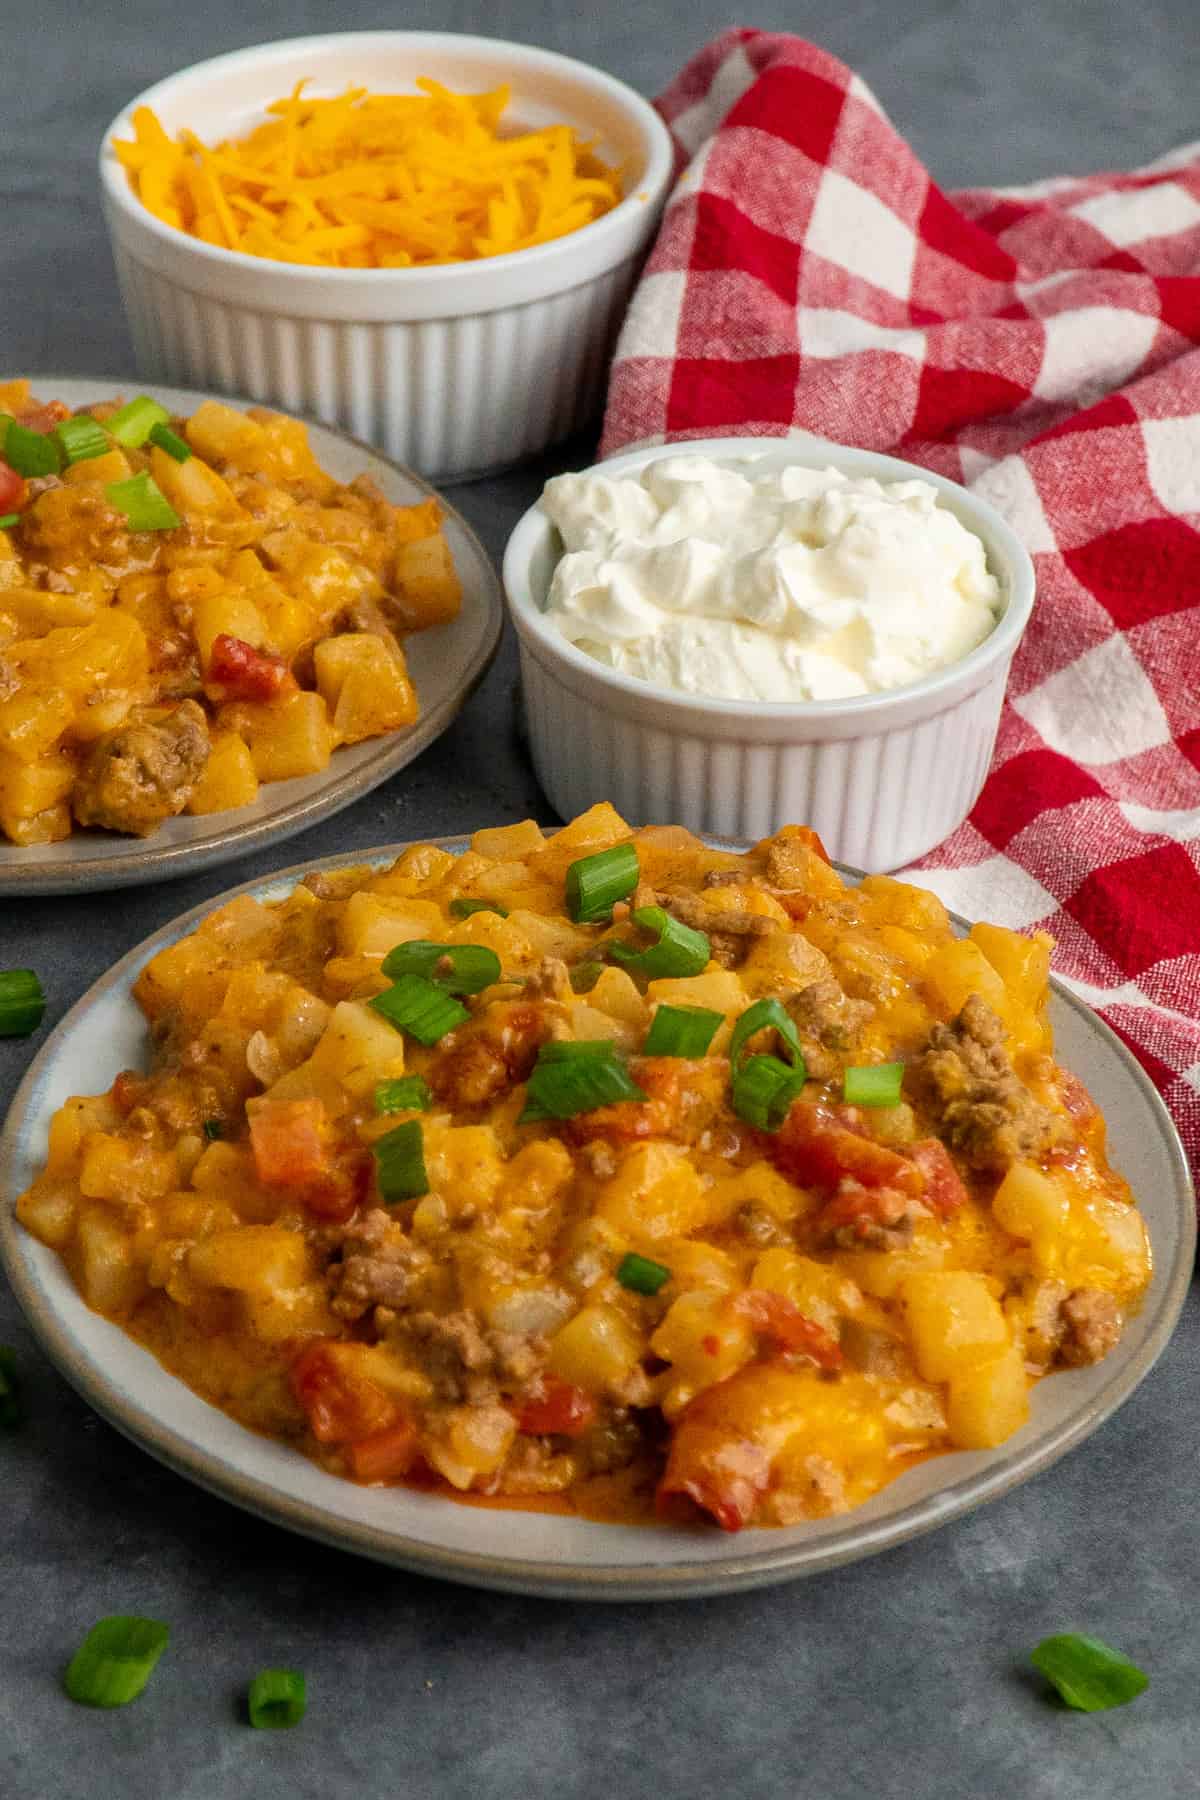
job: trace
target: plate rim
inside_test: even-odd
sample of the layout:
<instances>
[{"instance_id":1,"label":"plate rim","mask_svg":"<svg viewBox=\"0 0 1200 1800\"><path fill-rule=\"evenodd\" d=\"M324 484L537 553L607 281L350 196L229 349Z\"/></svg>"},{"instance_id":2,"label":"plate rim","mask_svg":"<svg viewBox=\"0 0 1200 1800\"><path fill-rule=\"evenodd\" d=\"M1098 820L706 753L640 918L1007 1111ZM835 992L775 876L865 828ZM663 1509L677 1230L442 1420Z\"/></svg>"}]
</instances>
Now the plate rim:
<instances>
[{"instance_id":1,"label":"plate rim","mask_svg":"<svg viewBox=\"0 0 1200 1800\"><path fill-rule=\"evenodd\" d=\"M173 1471L240 1509L309 1538L393 1567L480 1588L553 1598L622 1601L700 1598L768 1586L813 1575L897 1547L1006 1494L1054 1464L1109 1419L1150 1373L1174 1333L1190 1284L1197 1234L1195 1190L1182 1142L1161 1096L1124 1042L1095 1011L1052 973L1053 992L1096 1031L1150 1104L1175 1174L1174 1191L1182 1227L1177 1255L1154 1299L1152 1324L1141 1346L1078 1411L1036 1443L883 1519L856 1526L853 1509L844 1528L814 1544L800 1543L735 1555L721 1561L634 1564L547 1562L440 1546L360 1522L335 1519L319 1505L288 1495L267 1479L229 1470L218 1452L206 1449L122 1392L75 1344L68 1330L44 1309L15 1212L14 1173L21 1141L34 1120L41 1080L85 1009L133 976L164 944L178 940L215 909L238 897L298 882L309 871L386 864L414 844L431 844L455 853L469 845L470 834L454 834L331 854L255 877L188 909L131 948L76 1000L42 1045L15 1092L0 1138L0 1262L30 1330L59 1373L116 1430ZM704 838L713 848L745 848L726 839ZM838 871L858 881L863 872L839 862ZM949 912L957 927L970 927L963 915ZM153 1353L129 1339L147 1357Z\"/></svg>"},{"instance_id":2,"label":"plate rim","mask_svg":"<svg viewBox=\"0 0 1200 1800\"><path fill-rule=\"evenodd\" d=\"M473 527L443 493L415 470L353 434L311 414L271 406L271 410L333 436L412 483L424 496L436 499L455 528L465 537L486 576L479 641L456 688L408 728L405 735L384 733L370 759L336 777L320 791L290 803L270 818L236 824L186 844L164 844L155 849L154 840L114 837L114 842L129 844L130 849L82 862L6 864L5 852L18 847L0 840L0 899L60 895L81 889L96 892L178 878L201 872L283 842L349 806L398 773L442 735L485 678L498 653L503 634L505 611L503 591L495 563ZM137 378L36 372L27 377L36 385L77 384L118 391L141 385ZM243 409L263 403L249 396L154 382L148 388L169 398L198 395ZM11 377L0 369L0 381L25 377Z\"/></svg>"}]
</instances>

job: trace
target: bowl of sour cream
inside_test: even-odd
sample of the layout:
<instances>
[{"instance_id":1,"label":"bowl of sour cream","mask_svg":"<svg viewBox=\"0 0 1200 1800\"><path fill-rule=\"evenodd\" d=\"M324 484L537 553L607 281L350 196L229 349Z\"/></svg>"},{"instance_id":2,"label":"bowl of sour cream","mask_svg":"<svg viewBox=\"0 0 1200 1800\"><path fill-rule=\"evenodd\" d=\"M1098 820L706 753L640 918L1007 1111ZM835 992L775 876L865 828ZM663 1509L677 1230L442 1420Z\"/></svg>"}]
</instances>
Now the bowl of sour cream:
<instances>
[{"instance_id":1,"label":"bowl of sour cream","mask_svg":"<svg viewBox=\"0 0 1200 1800\"><path fill-rule=\"evenodd\" d=\"M717 836L755 839L792 820L812 824L836 859L874 870L900 867L943 840L969 813L987 772L1010 664L1033 607L1034 575L1028 555L998 513L957 484L893 457L797 438L705 440L635 452L553 480L515 529L506 551L503 575L519 643L531 751L539 777L556 809L568 817L605 798L634 823L668 819Z\"/></svg>"}]
</instances>

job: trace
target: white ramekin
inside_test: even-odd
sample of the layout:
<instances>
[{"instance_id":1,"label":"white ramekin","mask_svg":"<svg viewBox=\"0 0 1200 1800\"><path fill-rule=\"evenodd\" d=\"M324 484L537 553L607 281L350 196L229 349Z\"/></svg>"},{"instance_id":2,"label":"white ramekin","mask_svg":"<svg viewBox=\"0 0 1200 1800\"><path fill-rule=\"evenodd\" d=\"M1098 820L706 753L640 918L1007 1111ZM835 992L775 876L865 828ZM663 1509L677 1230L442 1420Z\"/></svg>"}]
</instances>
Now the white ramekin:
<instances>
[{"instance_id":1,"label":"white ramekin","mask_svg":"<svg viewBox=\"0 0 1200 1800\"><path fill-rule=\"evenodd\" d=\"M384 31L297 38L239 51L198 64L153 86L129 103L105 133L100 158L103 202L141 378L242 394L343 426L433 479L463 478L495 471L534 453L587 422L600 406L607 365L640 259L656 226L671 178L672 150L668 132L651 105L622 83L580 62L529 46L449 33ZM208 142L251 130L265 106L308 76L313 95L337 94L354 82L381 93L409 89L422 73L466 92L510 84L512 122L528 128L561 121L573 125L624 171L625 197L610 213L567 237L523 251L469 263L403 270L326 270L284 264L214 247L161 223L140 203L111 147L113 136L129 137L134 108L151 106L170 135L186 125Z\"/></svg>"},{"instance_id":2,"label":"white ramekin","mask_svg":"<svg viewBox=\"0 0 1200 1800\"><path fill-rule=\"evenodd\" d=\"M898 459L799 435L785 439L736 438L689 441L613 457L597 467L605 475L634 471L663 456L694 453L724 460L762 459L765 466L834 467L887 481L918 478L936 485L942 502L983 541L1003 595L1004 612L990 636L963 660L905 688L843 701L756 705L683 696L610 670L568 642L543 612L562 541L539 504L526 512L508 541L503 578L519 643L530 747L539 779L556 810L567 819L605 798L633 823L678 822L695 831L741 840L757 839L790 822L812 825L834 858L873 872L901 867L935 846L962 822L979 794L990 761L1009 667L1032 610L1035 577L1029 556L997 512L957 484Z\"/></svg>"}]
</instances>

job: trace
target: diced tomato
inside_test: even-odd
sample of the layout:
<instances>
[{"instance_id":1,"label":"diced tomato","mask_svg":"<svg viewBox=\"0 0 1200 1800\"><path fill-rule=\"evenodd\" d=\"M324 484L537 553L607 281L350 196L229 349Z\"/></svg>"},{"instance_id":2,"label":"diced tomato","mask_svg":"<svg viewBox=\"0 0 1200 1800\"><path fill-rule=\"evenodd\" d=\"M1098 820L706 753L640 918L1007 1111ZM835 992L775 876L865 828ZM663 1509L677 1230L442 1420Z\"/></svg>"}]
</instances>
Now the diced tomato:
<instances>
[{"instance_id":1,"label":"diced tomato","mask_svg":"<svg viewBox=\"0 0 1200 1800\"><path fill-rule=\"evenodd\" d=\"M802 921L811 909L812 903L809 897L798 890L780 891L774 896L791 919L795 921Z\"/></svg>"},{"instance_id":2,"label":"diced tomato","mask_svg":"<svg viewBox=\"0 0 1200 1800\"><path fill-rule=\"evenodd\" d=\"M25 480L5 462L0 461L0 516L21 511L26 502L27 492Z\"/></svg>"},{"instance_id":3,"label":"diced tomato","mask_svg":"<svg viewBox=\"0 0 1200 1800\"><path fill-rule=\"evenodd\" d=\"M616 1143L637 1141L648 1138L667 1138L679 1142L692 1142L715 1117L725 1090L726 1076L725 1066L714 1059L694 1060L667 1056L635 1058L630 1073L649 1098L644 1101L624 1101L586 1111L565 1122L566 1136L581 1142L601 1137Z\"/></svg>"},{"instance_id":4,"label":"diced tomato","mask_svg":"<svg viewBox=\"0 0 1200 1800\"><path fill-rule=\"evenodd\" d=\"M325 1187L335 1175L330 1156L328 1120L323 1103L317 1098L293 1100L259 1100L248 1109L251 1145L258 1179L266 1186L299 1189Z\"/></svg>"},{"instance_id":5,"label":"diced tomato","mask_svg":"<svg viewBox=\"0 0 1200 1800\"><path fill-rule=\"evenodd\" d=\"M837 1193L822 1209L816 1220L817 1233L821 1236L847 1229L866 1241L874 1229L895 1227L904 1219L912 1205L912 1197L890 1188L869 1188L847 1177L842 1182Z\"/></svg>"},{"instance_id":6,"label":"diced tomato","mask_svg":"<svg viewBox=\"0 0 1200 1800\"><path fill-rule=\"evenodd\" d=\"M122 1072L116 1077L111 1090L111 1098L118 1111L126 1116L137 1103L144 1080L132 1071L127 1070Z\"/></svg>"},{"instance_id":7,"label":"diced tomato","mask_svg":"<svg viewBox=\"0 0 1200 1800\"><path fill-rule=\"evenodd\" d=\"M771 1458L766 1449L748 1439L727 1436L722 1430L708 1426L696 1400L680 1417L662 1481L657 1489L656 1506L660 1516L671 1517L678 1513L677 1500L682 1497L709 1514L724 1531L735 1532L749 1524L770 1484Z\"/></svg>"},{"instance_id":8,"label":"diced tomato","mask_svg":"<svg viewBox=\"0 0 1200 1800\"><path fill-rule=\"evenodd\" d=\"M929 1138L914 1145L908 1154L926 1179L922 1200L937 1216L946 1217L959 1210L968 1198L966 1187L944 1144L936 1138Z\"/></svg>"},{"instance_id":9,"label":"diced tomato","mask_svg":"<svg viewBox=\"0 0 1200 1800\"><path fill-rule=\"evenodd\" d=\"M18 416L17 422L28 430L45 434L71 415L70 410L63 402L57 400L28 408Z\"/></svg>"},{"instance_id":10,"label":"diced tomato","mask_svg":"<svg viewBox=\"0 0 1200 1800\"><path fill-rule=\"evenodd\" d=\"M551 1376L543 1377L540 1395L525 1401L518 1416L519 1431L532 1435L557 1435L577 1438L589 1429L595 1418L596 1404L594 1397L583 1389Z\"/></svg>"},{"instance_id":11,"label":"diced tomato","mask_svg":"<svg viewBox=\"0 0 1200 1800\"><path fill-rule=\"evenodd\" d=\"M392 1430L397 1422L398 1408L390 1397L355 1366L361 1354L361 1347L334 1339L317 1339L304 1348L291 1366L290 1377L294 1395L308 1416L313 1435L323 1444L354 1444Z\"/></svg>"},{"instance_id":12,"label":"diced tomato","mask_svg":"<svg viewBox=\"0 0 1200 1800\"><path fill-rule=\"evenodd\" d=\"M846 1176L866 1187L891 1187L918 1197L924 1185L922 1175L913 1162L851 1128L828 1107L819 1103L796 1101L781 1129L767 1140L769 1152L780 1171L797 1185L836 1188Z\"/></svg>"},{"instance_id":13,"label":"diced tomato","mask_svg":"<svg viewBox=\"0 0 1200 1800\"><path fill-rule=\"evenodd\" d=\"M827 864L832 863L829 855L818 833L810 827L794 827L789 835L793 841L801 841L822 860Z\"/></svg>"},{"instance_id":14,"label":"diced tomato","mask_svg":"<svg viewBox=\"0 0 1200 1800\"><path fill-rule=\"evenodd\" d=\"M417 1435L415 1426L409 1418L401 1418L395 1425L348 1445L346 1452L348 1466L354 1479L365 1484L380 1484L398 1481L408 1473L416 1453Z\"/></svg>"},{"instance_id":15,"label":"diced tomato","mask_svg":"<svg viewBox=\"0 0 1200 1800\"><path fill-rule=\"evenodd\" d=\"M798 1306L786 1296L770 1290L750 1288L739 1294L732 1303L734 1310L749 1322L757 1332L769 1338L782 1350L803 1352L825 1369L836 1370L842 1366L843 1358L839 1345L827 1330L802 1312Z\"/></svg>"},{"instance_id":16,"label":"diced tomato","mask_svg":"<svg viewBox=\"0 0 1200 1800\"><path fill-rule=\"evenodd\" d=\"M295 692L297 684L284 659L274 654L260 651L242 639L223 633L214 638L209 665L209 680L221 688L225 698L250 702L264 702Z\"/></svg>"},{"instance_id":17,"label":"diced tomato","mask_svg":"<svg viewBox=\"0 0 1200 1800\"><path fill-rule=\"evenodd\" d=\"M330 1223L346 1223L369 1196L373 1169L373 1160L368 1153L356 1153L351 1159L332 1169L328 1175L303 1190L304 1205L313 1216Z\"/></svg>"}]
</instances>

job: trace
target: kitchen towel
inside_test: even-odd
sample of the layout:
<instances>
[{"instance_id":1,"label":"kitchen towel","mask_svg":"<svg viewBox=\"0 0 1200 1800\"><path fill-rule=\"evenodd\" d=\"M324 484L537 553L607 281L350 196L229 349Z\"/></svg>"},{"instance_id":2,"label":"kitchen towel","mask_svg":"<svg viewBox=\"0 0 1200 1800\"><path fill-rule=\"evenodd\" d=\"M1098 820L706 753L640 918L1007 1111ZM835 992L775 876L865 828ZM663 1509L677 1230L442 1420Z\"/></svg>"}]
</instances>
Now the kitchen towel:
<instances>
[{"instance_id":1,"label":"kitchen towel","mask_svg":"<svg viewBox=\"0 0 1200 1800\"><path fill-rule=\"evenodd\" d=\"M958 911L1022 929L1045 928L1057 938L1056 970L1115 1027L1154 1079L1200 1172L1200 142L1128 173L1056 178L1021 187L942 192L859 78L832 56L798 38L738 28L701 50L657 103L675 138L681 173L620 339L610 385L602 452L713 435L812 431L846 444L893 452L964 482L1003 513L1032 554L1039 588L1034 616L1013 667L992 768L971 818L911 873Z\"/></svg>"}]
</instances>

